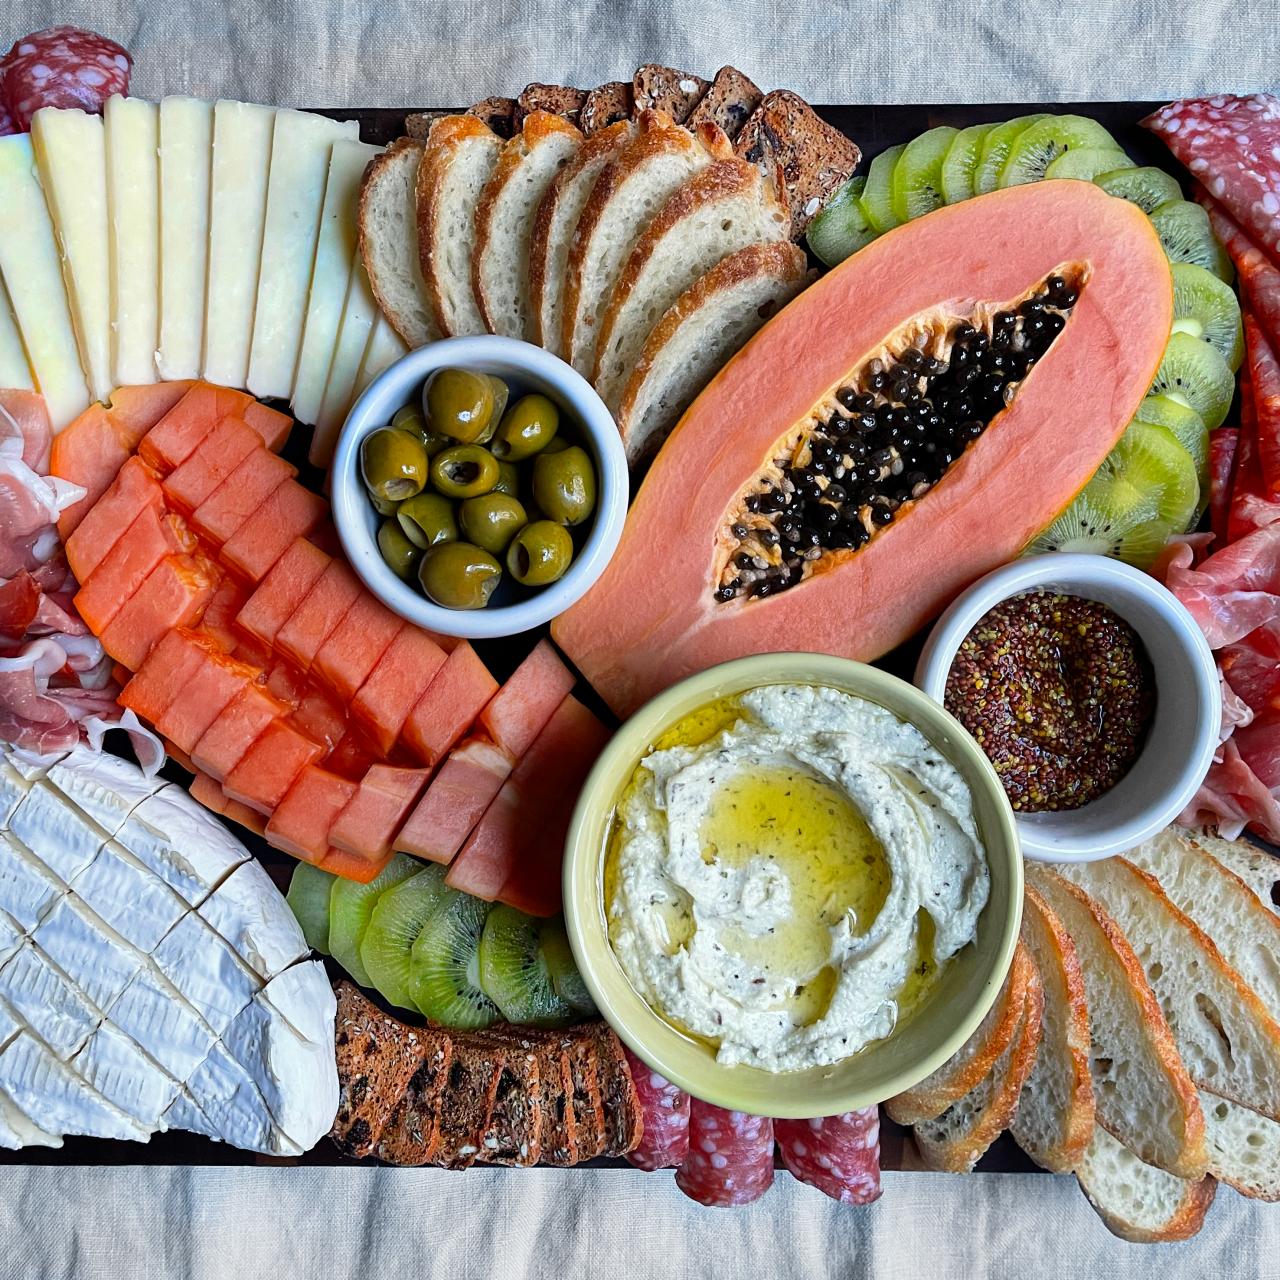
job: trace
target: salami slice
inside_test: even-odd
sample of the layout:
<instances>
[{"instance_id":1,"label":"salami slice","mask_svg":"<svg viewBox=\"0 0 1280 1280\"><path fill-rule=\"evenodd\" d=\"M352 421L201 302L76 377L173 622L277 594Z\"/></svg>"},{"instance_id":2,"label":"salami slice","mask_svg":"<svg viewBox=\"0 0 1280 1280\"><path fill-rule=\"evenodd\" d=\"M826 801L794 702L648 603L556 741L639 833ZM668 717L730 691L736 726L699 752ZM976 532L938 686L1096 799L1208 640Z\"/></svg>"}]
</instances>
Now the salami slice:
<instances>
[{"instance_id":1,"label":"salami slice","mask_svg":"<svg viewBox=\"0 0 1280 1280\"><path fill-rule=\"evenodd\" d=\"M774 1132L772 1119L740 1112L724 1110L693 1098L691 1105L688 1154L676 1172L676 1183L686 1195L705 1206L714 1207L734 1207L754 1202L772 1185L774 1174Z\"/></svg>"},{"instance_id":2,"label":"salami slice","mask_svg":"<svg viewBox=\"0 0 1280 1280\"><path fill-rule=\"evenodd\" d=\"M1242 97L1226 95L1170 103L1142 122L1163 139L1174 155L1269 253L1280 259L1280 99L1271 94L1260 93Z\"/></svg>"},{"instance_id":3,"label":"salami slice","mask_svg":"<svg viewBox=\"0 0 1280 1280\"><path fill-rule=\"evenodd\" d=\"M881 1196L878 1107L864 1109L824 1118L775 1121L775 1135L783 1164L796 1179L843 1203L852 1204L869 1204Z\"/></svg>"},{"instance_id":4,"label":"salami slice","mask_svg":"<svg viewBox=\"0 0 1280 1280\"><path fill-rule=\"evenodd\" d=\"M1231 545L1263 525L1271 522L1270 502L1265 491L1258 455L1256 418L1252 385L1246 365L1240 379L1241 413L1237 453L1227 524L1227 543Z\"/></svg>"},{"instance_id":5,"label":"salami slice","mask_svg":"<svg viewBox=\"0 0 1280 1280\"><path fill-rule=\"evenodd\" d=\"M1257 454L1265 493L1274 499L1280 492L1280 365L1275 350L1261 326L1251 314L1246 312L1244 318L1245 340L1251 383Z\"/></svg>"},{"instance_id":6,"label":"salami slice","mask_svg":"<svg viewBox=\"0 0 1280 1280\"><path fill-rule=\"evenodd\" d=\"M1201 189L1195 196L1207 211L1215 234L1225 247L1235 267L1250 307L1270 339L1273 348L1280 344L1280 270L1250 238L1227 212Z\"/></svg>"},{"instance_id":7,"label":"salami slice","mask_svg":"<svg viewBox=\"0 0 1280 1280\"><path fill-rule=\"evenodd\" d=\"M1210 521L1217 549L1228 544L1228 521L1238 442L1240 431L1236 428L1222 427L1211 433L1209 467L1210 489L1209 507Z\"/></svg>"},{"instance_id":8,"label":"salami slice","mask_svg":"<svg viewBox=\"0 0 1280 1280\"><path fill-rule=\"evenodd\" d=\"M643 1131L639 1145L625 1155L627 1160L636 1167L648 1171L680 1166L688 1154L691 1099L689 1095L657 1073L624 1047L643 1117Z\"/></svg>"},{"instance_id":9,"label":"salami slice","mask_svg":"<svg viewBox=\"0 0 1280 1280\"><path fill-rule=\"evenodd\" d=\"M132 61L128 52L119 44L93 32L71 26L60 26L33 33L16 42L0 65L3 70L3 95L9 111L19 130L29 129L33 113L44 107L77 108L93 113L99 112L110 95L127 94Z\"/></svg>"}]
</instances>

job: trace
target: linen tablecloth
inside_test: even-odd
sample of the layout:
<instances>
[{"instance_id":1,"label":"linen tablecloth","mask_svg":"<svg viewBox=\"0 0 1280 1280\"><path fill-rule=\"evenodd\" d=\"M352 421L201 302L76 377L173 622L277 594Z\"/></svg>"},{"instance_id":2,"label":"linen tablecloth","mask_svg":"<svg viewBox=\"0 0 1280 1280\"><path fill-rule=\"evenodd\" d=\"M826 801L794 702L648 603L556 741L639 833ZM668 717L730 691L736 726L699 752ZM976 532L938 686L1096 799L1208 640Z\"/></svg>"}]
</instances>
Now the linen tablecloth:
<instances>
[{"instance_id":1,"label":"linen tablecloth","mask_svg":"<svg viewBox=\"0 0 1280 1280\"><path fill-rule=\"evenodd\" d=\"M628 1172L242 1168L45 1168L6 1168L0 1176L0 1274L8 1280L287 1277L376 1280L383 1276L524 1277L895 1277L946 1280L983 1276L1280 1277L1280 1208L1252 1204L1222 1188L1201 1236L1186 1245L1126 1246L1106 1233L1071 1179L1037 1175L886 1174L883 1200L866 1210L846 1209L781 1175L769 1195L746 1211L702 1210L677 1192L670 1176ZM785 4L778 0L685 0L675 3L521 0L262 0L262 4L154 0L2 1L0 47L30 30L62 22L86 25L122 41L135 53L134 94L190 93L300 106L457 105L537 80L590 86L652 60L707 73L730 61L767 87L790 86L816 102L946 102L1153 98L1277 87L1276 11L1253 0L1076 0L1072 4L958 0Z\"/></svg>"}]
</instances>

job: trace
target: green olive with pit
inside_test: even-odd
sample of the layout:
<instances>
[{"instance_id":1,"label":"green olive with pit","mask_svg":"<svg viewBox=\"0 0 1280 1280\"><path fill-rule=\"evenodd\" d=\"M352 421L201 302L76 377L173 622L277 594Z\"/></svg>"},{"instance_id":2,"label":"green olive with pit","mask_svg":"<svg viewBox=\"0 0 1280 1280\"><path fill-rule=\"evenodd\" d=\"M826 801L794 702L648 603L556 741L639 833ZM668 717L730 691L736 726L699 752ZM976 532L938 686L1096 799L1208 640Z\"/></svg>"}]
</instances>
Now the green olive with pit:
<instances>
[{"instance_id":1,"label":"green olive with pit","mask_svg":"<svg viewBox=\"0 0 1280 1280\"><path fill-rule=\"evenodd\" d=\"M568 569L573 557L573 545L571 537L563 525L549 520L540 520L526 526L518 532L507 550L507 565L514 578L523 585L536 587L545 586L558 581Z\"/></svg>"},{"instance_id":2,"label":"green olive with pit","mask_svg":"<svg viewBox=\"0 0 1280 1280\"><path fill-rule=\"evenodd\" d=\"M441 494L424 491L400 504L396 513L397 520L405 536L416 546L424 550L441 542L457 540L459 533L454 504Z\"/></svg>"},{"instance_id":3,"label":"green olive with pit","mask_svg":"<svg viewBox=\"0 0 1280 1280\"><path fill-rule=\"evenodd\" d=\"M462 610L473 610L485 607L501 579L502 569L497 559L483 548L464 542L442 542L425 552L418 567L419 584L429 599L443 607Z\"/></svg>"},{"instance_id":4,"label":"green olive with pit","mask_svg":"<svg viewBox=\"0 0 1280 1280\"><path fill-rule=\"evenodd\" d=\"M519 472L514 463L507 461L499 461L499 478L491 492L504 494L513 498L519 498Z\"/></svg>"},{"instance_id":5,"label":"green olive with pit","mask_svg":"<svg viewBox=\"0 0 1280 1280\"><path fill-rule=\"evenodd\" d=\"M528 524L528 516L522 504L515 498L492 492L485 495L464 501L459 508L459 523L463 537L470 542L495 555L501 555L521 528Z\"/></svg>"},{"instance_id":6,"label":"green olive with pit","mask_svg":"<svg viewBox=\"0 0 1280 1280\"><path fill-rule=\"evenodd\" d=\"M548 519L564 525L579 525L592 514L596 503L596 477L590 458L580 446L572 446L559 452L539 455L534 459L532 489L534 500Z\"/></svg>"},{"instance_id":7,"label":"green olive with pit","mask_svg":"<svg viewBox=\"0 0 1280 1280\"><path fill-rule=\"evenodd\" d=\"M409 432L388 427L375 429L363 440L361 447L361 473L371 495L390 501L401 501L421 491L427 481L429 463L423 442Z\"/></svg>"},{"instance_id":8,"label":"green olive with pit","mask_svg":"<svg viewBox=\"0 0 1280 1280\"><path fill-rule=\"evenodd\" d=\"M437 455L430 463L430 481L438 492L450 498L462 500L480 496L493 490L500 478L499 463L487 449L477 445L456 445Z\"/></svg>"},{"instance_id":9,"label":"green olive with pit","mask_svg":"<svg viewBox=\"0 0 1280 1280\"><path fill-rule=\"evenodd\" d=\"M407 538L396 518L384 520L378 531L377 540L380 552L385 563L397 576L406 581L412 581L422 550Z\"/></svg>"},{"instance_id":10,"label":"green olive with pit","mask_svg":"<svg viewBox=\"0 0 1280 1280\"><path fill-rule=\"evenodd\" d=\"M499 378L465 369L449 367L436 371L425 385L423 400L428 427L432 432L462 443L483 443L492 438L506 404L507 390Z\"/></svg>"},{"instance_id":11,"label":"green olive with pit","mask_svg":"<svg viewBox=\"0 0 1280 1280\"><path fill-rule=\"evenodd\" d=\"M518 462L533 456L545 448L557 434L559 423L559 412L555 404L544 395L531 394L520 398L507 411L500 423L491 446L493 453L499 458Z\"/></svg>"}]
</instances>

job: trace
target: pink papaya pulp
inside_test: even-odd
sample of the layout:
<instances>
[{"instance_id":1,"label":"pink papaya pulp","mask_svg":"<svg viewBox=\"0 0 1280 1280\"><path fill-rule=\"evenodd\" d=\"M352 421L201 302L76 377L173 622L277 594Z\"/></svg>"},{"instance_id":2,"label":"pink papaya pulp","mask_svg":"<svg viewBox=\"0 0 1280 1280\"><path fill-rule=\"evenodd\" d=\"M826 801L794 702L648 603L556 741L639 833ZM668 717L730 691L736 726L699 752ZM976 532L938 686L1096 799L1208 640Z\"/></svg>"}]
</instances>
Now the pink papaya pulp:
<instances>
[{"instance_id":1,"label":"pink papaya pulp","mask_svg":"<svg viewBox=\"0 0 1280 1280\"><path fill-rule=\"evenodd\" d=\"M1151 384L1171 329L1172 289L1168 262L1148 219L1134 206L1082 181L1060 180L1011 188L939 210L877 239L813 285L761 330L699 395L659 454L636 496L615 558L593 590L552 624L555 640L620 716L684 676L731 658L762 652L804 650L872 661L913 635L974 579L1016 556L1075 496L1115 444ZM796 583L778 594L716 599L731 553L735 514L778 458L837 407L837 389L865 390L872 361L899 352L920 335L945 332L1030 296L1055 274L1068 278L1077 294L1061 330L985 429L919 499L906 502L858 548L825 550Z\"/></svg>"}]
</instances>

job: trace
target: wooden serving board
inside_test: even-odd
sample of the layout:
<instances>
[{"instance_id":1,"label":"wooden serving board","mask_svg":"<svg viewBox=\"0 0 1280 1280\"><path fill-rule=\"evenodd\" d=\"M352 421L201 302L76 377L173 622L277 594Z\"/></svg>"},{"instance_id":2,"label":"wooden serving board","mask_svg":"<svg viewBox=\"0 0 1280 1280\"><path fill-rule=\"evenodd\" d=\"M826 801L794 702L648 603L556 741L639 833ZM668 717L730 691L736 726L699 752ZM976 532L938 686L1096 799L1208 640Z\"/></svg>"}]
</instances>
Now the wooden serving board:
<instances>
[{"instance_id":1,"label":"wooden serving board","mask_svg":"<svg viewBox=\"0 0 1280 1280\"><path fill-rule=\"evenodd\" d=\"M1162 103L1134 101L1107 103L1027 103L963 105L817 106L820 115L856 141L863 151L863 164L886 147L908 140L937 125L964 126L1038 112L1071 113L1090 116L1104 125L1139 164L1159 166L1184 179L1161 142L1137 123ZM0 1164L110 1165L302 1165L323 1166L378 1163L344 1158L326 1139L299 1159L275 1158L238 1150L195 1135L175 1131L154 1136L148 1144L69 1137L61 1149L29 1148L19 1152L0 1151ZM358 121L363 141L384 144L402 135L405 115L428 108L315 108L318 113L337 119ZM472 642L497 679L504 680L537 640L538 632L509 641ZM923 1168L907 1131L882 1117L882 1168L897 1170ZM231 828L260 860L284 892L296 861L268 846L261 838L232 823ZM1005 1133L976 1166L986 1172L1040 1171ZM299 480L322 492L325 476L306 459L307 428L298 429L283 454L299 468ZM912 641L877 664L910 680L922 640ZM617 720L584 682L575 693L609 724ZM167 778L187 785L192 777L170 760L162 771ZM600 1159L589 1162L590 1167L631 1168L623 1159ZM339 977L342 971L329 960L331 975Z\"/></svg>"}]
</instances>

